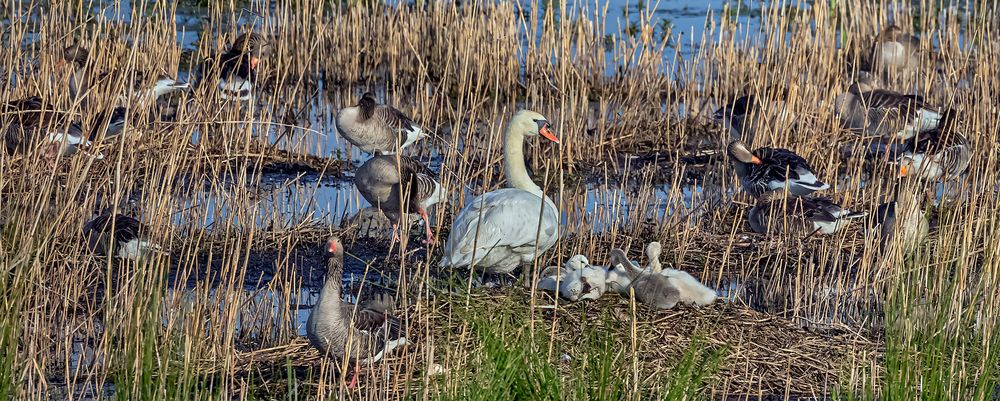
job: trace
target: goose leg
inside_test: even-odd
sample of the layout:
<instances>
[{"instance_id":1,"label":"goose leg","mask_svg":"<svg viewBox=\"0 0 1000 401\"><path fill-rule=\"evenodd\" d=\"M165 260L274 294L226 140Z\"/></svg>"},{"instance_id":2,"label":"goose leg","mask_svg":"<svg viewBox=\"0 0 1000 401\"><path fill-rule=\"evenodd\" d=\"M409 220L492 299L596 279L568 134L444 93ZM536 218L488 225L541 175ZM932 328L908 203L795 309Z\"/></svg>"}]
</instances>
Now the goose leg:
<instances>
[{"instance_id":1,"label":"goose leg","mask_svg":"<svg viewBox=\"0 0 1000 401\"><path fill-rule=\"evenodd\" d=\"M356 363L352 363L353 369L349 368L351 371L351 379L346 388L352 389L356 388L358 383L358 377L360 373L360 366Z\"/></svg>"},{"instance_id":2,"label":"goose leg","mask_svg":"<svg viewBox=\"0 0 1000 401\"><path fill-rule=\"evenodd\" d=\"M399 227L398 223L392 223L392 229L391 227L392 235L392 241L393 243L397 242L401 242L401 239L399 233Z\"/></svg>"},{"instance_id":3,"label":"goose leg","mask_svg":"<svg viewBox=\"0 0 1000 401\"><path fill-rule=\"evenodd\" d=\"M424 223L426 234L426 239L422 242L427 245L434 244L435 240L432 233L429 222L428 214L424 208L419 208L419 213Z\"/></svg>"}]
</instances>

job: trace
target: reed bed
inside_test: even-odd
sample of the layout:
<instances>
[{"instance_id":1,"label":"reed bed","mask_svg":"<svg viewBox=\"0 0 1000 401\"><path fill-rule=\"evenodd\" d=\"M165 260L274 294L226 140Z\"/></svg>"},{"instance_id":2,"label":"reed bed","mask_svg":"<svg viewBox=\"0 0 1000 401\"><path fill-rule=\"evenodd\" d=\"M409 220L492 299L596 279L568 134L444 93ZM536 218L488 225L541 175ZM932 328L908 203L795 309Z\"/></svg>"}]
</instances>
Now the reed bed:
<instances>
[{"instance_id":1,"label":"reed bed","mask_svg":"<svg viewBox=\"0 0 1000 401\"><path fill-rule=\"evenodd\" d=\"M892 1L779 2L762 8L735 4L707 17L701 38L672 31L650 7L616 10L603 3L418 2L407 4L278 0L209 3L189 11L201 19L200 39L189 48L178 47L178 5L159 3L22 2L4 9L0 102L39 94L87 130L95 123L92 109L109 107L126 85L97 88L85 104L67 94L68 78L55 67L63 46L77 42L92 50L88 67L98 71L154 70L185 76L248 28L274 37L275 52L263 62L262 84L253 103L225 102L209 84L172 100L171 119L131 121L124 137L100 143L103 161L82 153L47 164L35 153L0 156L0 398L187 399L671 399L797 397L849 399L992 399L998 389L998 270L997 157L1000 50L995 5L981 2ZM512 288L468 290L469 275L437 269L440 247L367 238L352 215L366 205L353 190L318 206L324 184L349 176L359 153L338 137L333 124L337 108L354 103L365 90L374 90L434 134L411 152L434 167L450 196L433 210L434 234L445 239L452 218L471 197L503 186L501 135L508 117L521 107L537 110L553 122L562 145L528 144L528 165L563 213L560 242L536 263L542 268L580 252L603 264L611 247L625 248L632 257L651 239L664 243L666 264L689 272L728 298L718 306L655 312L616 296L585 304L569 304L519 284L534 271L528 267ZM795 149L834 187L827 194L853 210L870 210L891 195L895 184L885 167L853 155L866 141L839 128L831 106L833 97L847 89L875 34L891 21L919 32L925 52L920 71L895 77L890 86L958 111L975 155L957 199L933 210L933 235L912 255L883 251L861 224L831 237L789 238L752 235L745 217L754 200L742 192L723 150L730 134L710 119L716 107L746 93L782 100L795 116L774 115L758 144ZM320 245L331 233L347 237L353 296L363 300L375 293L393 292L414 344L365 374L359 389L346 389L337 366L306 346L300 335L323 268ZM132 215L145 223L166 252L141 264L94 256L82 236L83 224L104 209Z\"/></svg>"}]
</instances>

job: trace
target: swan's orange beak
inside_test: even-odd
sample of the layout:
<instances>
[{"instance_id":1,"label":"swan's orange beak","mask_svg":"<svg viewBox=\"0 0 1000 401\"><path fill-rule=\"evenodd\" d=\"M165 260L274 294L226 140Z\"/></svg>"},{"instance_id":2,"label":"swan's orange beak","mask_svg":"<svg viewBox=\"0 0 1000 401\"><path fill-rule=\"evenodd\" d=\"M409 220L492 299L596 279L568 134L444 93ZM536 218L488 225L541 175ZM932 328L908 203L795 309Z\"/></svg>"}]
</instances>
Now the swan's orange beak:
<instances>
[{"instance_id":1,"label":"swan's orange beak","mask_svg":"<svg viewBox=\"0 0 1000 401\"><path fill-rule=\"evenodd\" d=\"M760 158L754 155L753 157L752 155L751 163L756 165L760 165L762 162Z\"/></svg>"},{"instance_id":2,"label":"swan's orange beak","mask_svg":"<svg viewBox=\"0 0 1000 401\"><path fill-rule=\"evenodd\" d=\"M556 143L560 143L559 139L556 136L549 128L548 124L545 124L539 131L540 134L547 139L548 139Z\"/></svg>"}]
</instances>

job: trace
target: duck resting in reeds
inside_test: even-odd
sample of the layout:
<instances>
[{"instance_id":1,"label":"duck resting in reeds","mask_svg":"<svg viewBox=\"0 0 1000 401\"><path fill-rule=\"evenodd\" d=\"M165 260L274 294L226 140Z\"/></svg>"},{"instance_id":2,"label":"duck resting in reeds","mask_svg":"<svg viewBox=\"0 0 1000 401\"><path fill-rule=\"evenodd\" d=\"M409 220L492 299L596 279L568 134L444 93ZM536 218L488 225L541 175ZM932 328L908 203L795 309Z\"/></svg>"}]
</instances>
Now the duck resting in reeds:
<instances>
[{"instance_id":1,"label":"duck resting in reeds","mask_svg":"<svg viewBox=\"0 0 1000 401\"><path fill-rule=\"evenodd\" d=\"M148 237L149 229L134 218L125 215L106 212L99 215L84 225L84 230L89 249L97 255L102 256L111 256L122 259L141 261L162 249Z\"/></svg>"},{"instance_id":2,"label":"duck resting in reeds","mask_svg":"<svg viewBox=\"0 0 1000 401\"><path fill-rule=\"evenodd\" d=\"M346 140L366 153L373 154L378 151L385 155L395 153L397 149L404 149L427 135L412 119L399 110L391 106L378 103L371 92L364 94L356 106L343 108L337 114L336 125L339 132Z\"/></svg>"},{"instance_id":3,"label":"duck resting in reeds","mask_svg":"<svg viewBox=\"0 0 1000 401\"><path fill-rule=\"evenodd\" d=\"M312 346L319 350L322 354L346 362L352 378L348 386L353 388L357 383L357 377L360 371L360 364L370 365L379 362L384 356L398 347L408 345L400 320L388 313L384 305L363 307L342 301L341 290L344 266L343 258L344 252L342 243L338 237L332 237L326 243L327 266L324 283L317 302L308 318L306 326L308 338Z\"/></svg>"},{"instance_id":4,"label":"duck resting in reeds","mask_svg":"<svg viewBox=\"0 0 1000 401\"><path fill-rule=\"evenodd\" d=\"M828 198L808 196L798 196L789 194L782 190L776 190L763 193L755 206L751 208L748 216L749 224L754 232L762 234L780 234L809 236L815 234L827 235L832 234L849 225L852 220L864 217L867 213L861 212L852 212L838 205Z\"/></svg>"},{"instance_id":5,"label":"duck resting in reeds","mask_svg":"<svg viewBox=\"0 0 1000 401\"><path fill-rule=\"evenodd\" d=\"M504 150L505 173L509 187L488 192L468 202L455 219L443 250L444 255L439 265L443 267L475 267L491 274L509 273L521 265L533 262L536 257L551 248L558 240L559 212L557 207L531 179L526 170L523 152L524 137L540 135L556 143L558 139L550 130L548 121L540 113L521 109L511 120L507 128Z\"/></svg>"},{"instance_id":6,"label":"duck resting in reeds","mask_svg":"<svg viewBox=\"0 0 1000 401\"><path fill-rule=\"evenodd\" d=\"M403 214L418 213L423 221L426 233L425 245L434 242L427 211L427 209L442 200L443 192L432 171L415 159L406 156L393 154L376 154L368 160L357 170L354 181L361 195L372 205L379 209L389 218L392 228L394 241L399 240L399 223Z\"/></svg>"},{"instance_id":7,"label":"duck resting in reeds","mask_svg":"<svg viewBox=\"0 0 1000 401\"><path fill-rule=\"evenodd\" d=\"M967 139L959 132L956 114L953 110L949 110L944 113L941 125L936 129L916 135L903 144L903 152L898 156L899 175L903 177L912 176L928 180L952 180L962 175L967 171L972 159L972 151Z\"/></svg>"},{"instance_id":8,"label":"duck resting in reeds","mask_svg":"<svg viewBox=\"0 0 1000 401\"><path fill-rule=\"evenodd\" d=\"M742 187L755 198L759 198L763 192L778 190L786 190L797 195L807 195L816 191L828 189L829 185L819 180L805 159L789 150L778 148L760 148L753 152L741 141L736 140L729 143L727 150Z\"/></svg>"},{"instance_id":9,"label":"duck resting in reeds","mask_svg":"<svg viewBox=\"0 0 1000 401\"><path fill-rule=\"evenodd\" d=\"M835 112L844 128L871 136L896 140L907 140L919 133L926 132L937 128L943 116L938 110L927 105L922 97L917 95L906 95L889 90L879 89L875 78L866 72L861 72L857 81L850 86L847 92L838 95L834 102Z\"/></svg>"}]
</instances>

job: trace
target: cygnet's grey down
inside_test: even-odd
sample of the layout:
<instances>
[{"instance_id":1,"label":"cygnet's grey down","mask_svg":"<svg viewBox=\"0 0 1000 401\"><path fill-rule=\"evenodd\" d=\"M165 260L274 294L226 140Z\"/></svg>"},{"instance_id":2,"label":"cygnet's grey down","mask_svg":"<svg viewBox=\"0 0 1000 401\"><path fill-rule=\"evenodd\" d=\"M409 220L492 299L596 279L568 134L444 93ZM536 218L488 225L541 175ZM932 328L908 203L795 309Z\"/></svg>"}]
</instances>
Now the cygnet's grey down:
<instances>
[{"instance_id":1,"label":"cygnet's grey down","mask_svg":"<svg viewBox=\"0 0 1000 401\"><path fill-rule=\"evenodd\" d=\"M611 267L608 274L608 287L623 294L628 294L629 289L633 289L636 293L636 298L642 302L661 308L671 308L679 302L700 306L709 305L717 299L717 293L701 283L687 272L674 269L663 269L660 263L659 258L662 248L658 242L651 242L646 249L648 261L647 269L642 269L637 265L629 260L622 249L615 249L611 251L610 260Z\"/></svg>"},{"instance_id":2,"label":"cygnet's grey down","mask_svg":"<svg viewBox=\"0 0 1000 401\"><path fill-rule=\"evenodd\" d=\"M628 264L619 263L612 266L610 270L614 270L616 275L628 277L630 284L628 288L633 293L636 300L642 303L661 309L672 309L680 300L680 291L672 285L668 277L652 272L648 272L640 269L627 260L623 251L619 249L613 249L611 260L616 261L624 260Z\"/></svg>"}]
</instances>

